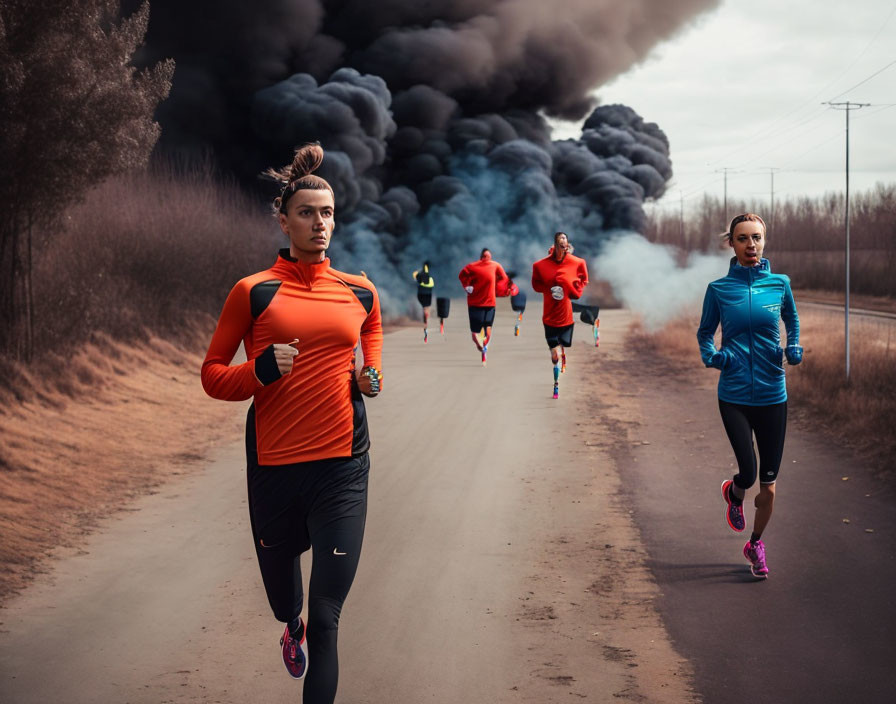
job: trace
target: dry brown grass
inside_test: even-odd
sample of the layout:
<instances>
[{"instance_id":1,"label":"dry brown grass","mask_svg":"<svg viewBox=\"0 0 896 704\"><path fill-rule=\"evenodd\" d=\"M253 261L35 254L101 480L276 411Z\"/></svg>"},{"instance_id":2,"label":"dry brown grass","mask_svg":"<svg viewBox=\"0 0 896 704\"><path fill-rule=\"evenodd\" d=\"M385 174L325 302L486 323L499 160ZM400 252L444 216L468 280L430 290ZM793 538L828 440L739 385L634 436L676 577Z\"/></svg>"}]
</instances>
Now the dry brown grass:
<instances>
[{"instance_id":1,"label":"dry brown grass","mask_svg":"<svg viewBox=\"0 0 896 704\"><path fill-rule=\"evenodd\" d=\"M100 518L125 508L128 499L143 494L166 479L189 470L222 436L237 437L242 423L234 406L212 400L204 394L199 381L200 350L209 334L208 328L187 341L186 351L154 336L137 345L107 340L82 346L66 358L46 359L38 369L10 368L17 381L0 391L0 558L0 601L27 585L45 566L48 553L57 546L76 546Z\"/></svg>"},{"instance_id":2,"label":"dry brown grass","mask_svg":"<svg viewBox=\"0 0 896 704\"><path fill-rule=\"evenodd\" d=\"M151 173L138 173L99 184L80 204L63 214L61 227L39 234L34 267L35 316L35 354L38 358L61 341L82 343L101 333L121 340L143 335L147 329L161 336L180 336L200 313L217 316L232 285L241 278L270 266L284 241L275 222L260 203L248 197L233 184L221 183L207 170L182 171L160 167Z\"/></svg>"},{"instance_id":3,"label":"dry brown grass","mask_svg":"<svg viewBox=\"0 0 896 704\"><path fill-rule=\"evenodd\" d=\"M789 408L795 417L803 418L858 452L882 474L892 474L896 457L896 355L896 322L887 320L852 322L850 347L851 372L848 384L845 373L845 349L842 315L837 312L806 310L800 310L801 342L806 352L801 366L788 369L787 377ZM699 316L696 311L691 315L674 320L659 332L649 333L636 323L629 332L630 342L646 354L663 356L680 370L692 369L701 364L696 339ZM801 297L796 294L798 308Z\"/></svg>"}]
</instances>

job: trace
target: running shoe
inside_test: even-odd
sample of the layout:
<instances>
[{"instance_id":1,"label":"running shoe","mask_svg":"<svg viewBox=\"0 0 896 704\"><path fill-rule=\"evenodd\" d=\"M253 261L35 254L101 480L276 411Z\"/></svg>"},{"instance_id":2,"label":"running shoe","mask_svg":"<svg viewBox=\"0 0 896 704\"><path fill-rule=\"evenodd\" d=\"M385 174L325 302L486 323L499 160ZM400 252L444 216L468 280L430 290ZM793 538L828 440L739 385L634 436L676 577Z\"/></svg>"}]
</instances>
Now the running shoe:
<instances>
[{"instance_id":1,"label":"running shoe","mask_svg":"<svg viewBox=\"0 0 896 704\"><path fill-rule=\"evenodd\" d=\"M514 329L514 336L519 336L520 332L520 328L519 325L516 325Z\"/></svg>"},{"instance_id":2,"label":"running shoe","mask_svg":"<svg viewBox=\"0 0 896 704\"><path fill-rule=\"evenodd\" d=\"M751 564L751 572L754 577L761 579L766 579L769 572L766 562L765 547L763 541L759 540L755 543L748 541L745 545L743 551L744 556Z\"/></svg>"},{"instance_id":3,"label":"running shoe","mask_svg":"<svg viewBox=\"0 0 896 704\"><path fill-rule=\"evenodd\" d=\"M486 367L487 361L487 346L483 346L482 349L481 353L481 357L482 365Z\"/></svg>"},{"instance_id":4,"label":"running shoe","mask_svg":"<svg viewBox=\"0 0 896 704\"><path fill-rule=\"evenodd\" d=\"M736 504L731 500L730 489L733 484L733 480L725 480L721 486L721 491L723 498L727 503L726 516L727 522L731 529L737 532L742 532L745 528L745 522L742 503Z\"/></svg>"},{"instance_id":5,"label":"running shoe","mask_svg":"<svg viewBox=\"0 0 896 704\"><path fill-rule=\"evenodd\" d=\"M303 679L307 671L308 657L307 643L305 629L303 623L302 636L300 641L290 636L288 624L286 627L283 635L280 640L284 664L290 676L295 679L299 680Z\"/></svg>"},{"instance_id":6,"label":"running shoe","mask_svg":"<svg viewBox=\"0 0 896 704\"><path fill-rule=\"evenodd\" d=\"M428 331L425 327L424 329L424 335L423 340L425 345L426 344L428 340Z\"/></svg>"},{"instance_id":7,"label":"running shoe","mask_svg":"<svg viewBox=\"0 0 896 704\"><path fill-rule=\"evenodd\" d=\"M558 384L554 384L553 391L553 399L558 399L559 397L559 388Z\"/></svg>"}]
</instances>

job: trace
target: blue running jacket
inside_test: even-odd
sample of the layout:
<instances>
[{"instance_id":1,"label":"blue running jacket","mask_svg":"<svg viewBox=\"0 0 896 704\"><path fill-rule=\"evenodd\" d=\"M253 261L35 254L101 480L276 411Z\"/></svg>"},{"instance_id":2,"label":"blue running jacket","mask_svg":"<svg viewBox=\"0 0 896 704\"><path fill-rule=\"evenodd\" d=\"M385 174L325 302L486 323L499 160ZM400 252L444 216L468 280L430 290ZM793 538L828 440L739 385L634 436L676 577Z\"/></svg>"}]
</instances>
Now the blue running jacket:
<instances>
[{"instance_id":1,"label":"blue running jacket","mask_svg":"<svg viewBox=\"0 0 896 704\"><path fill-rule=\"evenodd\" d=\"M784 320L788 345L787 358L793 365L801 361L802 349L799 345L799 321L788 276L771 273L769 261L763 258L756 267L742 267L732 258L728 275L709 284L704 298L701 321L697 333L702 360L706 366L721 369L717 396L726 402L755 406L776 404L787 400L783 363L785 351L780 345L779 320ZM717 350L714 344L714 335L720 323L722 327L721 349Z\"/></svg>"}]
</instances>

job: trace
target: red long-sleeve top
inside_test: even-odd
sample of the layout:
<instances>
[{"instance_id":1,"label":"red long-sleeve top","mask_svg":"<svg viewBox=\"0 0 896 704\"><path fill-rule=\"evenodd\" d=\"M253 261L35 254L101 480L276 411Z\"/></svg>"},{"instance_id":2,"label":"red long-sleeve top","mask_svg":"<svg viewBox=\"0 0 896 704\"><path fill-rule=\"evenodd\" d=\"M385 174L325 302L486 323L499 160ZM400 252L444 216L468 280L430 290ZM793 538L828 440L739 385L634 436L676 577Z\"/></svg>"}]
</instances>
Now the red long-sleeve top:
<instances>
[{"instance_id":1,"label":"red long-sleeve top","mask_svg":"<svg viewBox=\"0 0 896 704\"><path fill-rule=\"evenodd\" d=\"M239 401L254 397L255 432L259 465L278 465L363 454L369 445L363 402L354 377L354 350L359 340L366 365L381 368L382 328L378 296L374 285L365 277L349 275L330 268L328 258L314 265L292 259L285 248L271 268L243 279L234 286L226 300L200 373L204 390L215 399ZM280 376L273 354L273 343L291 343L296 337L298 353L289 374ZM241 341L245 348L248 362L230 366Z\"/></svg>"},{"instance_id":2,"label":"red long-sleeve top","mask_svg":"<svg viewBox=\"0 0 896 704\"><path fill-rule=\"evenodd\" d=\"M504 297L513 293L510 280L502 266L490 258L476 260L466 265L459 274L459 279L464 287L473 286L473 292L467 295L467 306L495 307L496 303L496 296Z\"/></svg>"},{"instance_id":3,"label":"red long-sleeve top","mask_svg":"<svg viewBox=\"0 0 896 704\"><path fill-rule=\"evenodd\" d=\"M588 275L585 260L568 253L558 263L552 255L533 263L532 286L535 291L543 294L543 323L553 327L562 327L574 323L571 300L580 298L585 287L588 283ZM560 286L565 294L561 300L554 299L551 293L552 286Z\"/></svg>"}]
</instances>

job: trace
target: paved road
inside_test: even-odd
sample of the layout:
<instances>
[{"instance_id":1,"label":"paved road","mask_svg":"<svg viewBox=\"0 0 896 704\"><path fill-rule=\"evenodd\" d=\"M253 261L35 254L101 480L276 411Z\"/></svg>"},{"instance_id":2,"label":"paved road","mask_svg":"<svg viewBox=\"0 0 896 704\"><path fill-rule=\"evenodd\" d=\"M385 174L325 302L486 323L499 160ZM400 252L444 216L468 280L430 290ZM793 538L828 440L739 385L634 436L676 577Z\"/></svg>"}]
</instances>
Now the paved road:
<instances>
[{"instance_id":1,"label":"paved road","mask_svg":"<svg viewBox=\"0 0 896 704\"><path fill-rule=\"evenodd\" d=\"M482 367L466 329L465 310L456 303L445 342L436 335L425 347L416 328L387 335L384 356L385 392L368 404L374 443L368 526L359 573L342 615L339 701L376 704L544 702L696 701L689 689L692 668L673 651L653 604L660 595L644 563L645 555L629 513L619 496L620 478L611 458L594 443L589 420L583 413L592 391L585 364L600 353L590 343L590 328L581 326L558 401L551 400L551 370L536 314L527 316L521 338L512 337L513 321L503 300L487 369ZM281 629L270 615L257 572L247 521L241 441L236 437L207 466L134 503L127 515L110 521L77 552L60 558L53 571L0 613L0 702L16 702L299 702L301 688L283 673L277 642ZM607 329L605 347L621 349L622 341Z\"/></svg>"},{"instance_id":2,"label":"paved road","mask_svg":"<svg viewBox=\"0 0 896 704\"><path fill-rule=\"evenodd\" d=\"M604 312L600 351L589 345L590 329L580 326L559 401L549 399L550 376L536 315L527 315L522 337L513 339L510 312L501 310L488 368L482 369L463 325L462 306L456 306L447 338L423 347L416 329L386 336L386 392L368 405L375 444L368 529L359 574L342 616L340 701L379 704L430 702L730 702L891 702L896 683L892 586L896 581L893 497L854 460L808 426L791 424L776 514L766 535L771 571L768 582L753 582L741 553L744 538L725 527L718 487L733 465L716 409L712 371L681 372L624 345L625 312ZM242 452L237 438L205 467L132 504L127 515L110 521L78 551L57 559L53 572L0 612L0 702L299 702L299 688L280 670L278 636L261 588L247 527Z\"/></svg>"},{"instance_id":3,"label":"paved road","mask_svg":"<svg viewBox=\"0 0 896 704\"><path fill-rule=\"evenodd\" d=\"M775 513L765 536L771 573L767 582L754 581L740 550L749 533L736 534L726 527L719 484L736 470L714 400L717 375L708 370L678 373L648 359L636 375L629 375L630 361L602 360L608 386L621 394L621 405L593 405L600 422L618 427L630 442L618 442L613 452L650 558L649 563L662 591L661 612L677 647L695 665L697 689L707 702L745 702L777 704L792 702L883 704L893 702L896 689L896 609L893 604L893 586L896 582L896 496L887 482L871 475L861 463L805 423L791 421L779 482ZM752 522L752 491L748 496L748 530Z\"/></svg>"}]
</instances>

